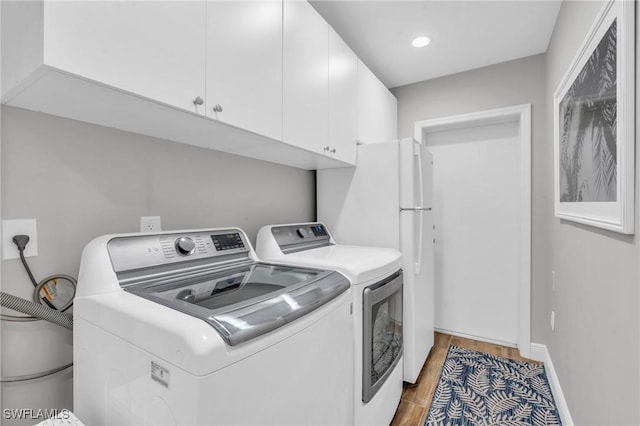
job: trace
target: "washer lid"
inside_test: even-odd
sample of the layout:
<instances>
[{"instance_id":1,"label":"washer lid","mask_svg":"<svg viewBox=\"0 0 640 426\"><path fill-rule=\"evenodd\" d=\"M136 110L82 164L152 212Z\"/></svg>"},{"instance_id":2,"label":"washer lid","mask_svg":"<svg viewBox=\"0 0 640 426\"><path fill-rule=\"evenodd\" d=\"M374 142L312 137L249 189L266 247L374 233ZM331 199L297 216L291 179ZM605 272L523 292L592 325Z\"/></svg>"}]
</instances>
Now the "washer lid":
<instances>
[{"instance_id":1,"label":"washer lid","mask_svg":"<svg viewBox=\"0 0 640 426\"><path fill-rule=\"evenodd\" d=\"M332 271L257 263L245 264L233 268L195 271L128 285L124 289L129 292L201 319L212 325L228 344L233 346L272 331L316 309L332 300L350 288L350 282L339 273Z\"/></svg>"},{"instance_id":2,"label":"washer lid","mask_svg":"<svg viewBox=\"0 0 640 426\"><path fill-rule=\"evenodd\" d=\"M333 269L339 271L349 278L355 285L374 279L389 275L402 267L401 260L401 253L397 250L389 248L343 245L337 244L283 255L266 259L266 260L300 266Z\"/></svg>"}]
</instances>

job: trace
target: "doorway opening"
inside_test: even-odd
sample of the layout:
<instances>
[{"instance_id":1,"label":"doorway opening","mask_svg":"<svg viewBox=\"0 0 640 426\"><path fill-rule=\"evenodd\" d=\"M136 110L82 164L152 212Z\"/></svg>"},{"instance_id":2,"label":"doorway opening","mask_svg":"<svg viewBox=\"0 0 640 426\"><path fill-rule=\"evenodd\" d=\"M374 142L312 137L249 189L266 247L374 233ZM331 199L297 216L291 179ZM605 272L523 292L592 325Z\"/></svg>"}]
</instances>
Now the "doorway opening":
<instances>
[{"instance_id":1,"label":"doorway opening","mask_svg":"<svg viewBox=\"0 0 640 426\"><path fill-rule=\"evenodd\" d=\"M511 107L415 122L415 138L425 144L434 156L434 216L436 244L435 261L435 296L436 330L495 343L517 346L521 355L528 358L530 349L531 193L531 106L527 104Z\"/></svg>"}]
</instances>

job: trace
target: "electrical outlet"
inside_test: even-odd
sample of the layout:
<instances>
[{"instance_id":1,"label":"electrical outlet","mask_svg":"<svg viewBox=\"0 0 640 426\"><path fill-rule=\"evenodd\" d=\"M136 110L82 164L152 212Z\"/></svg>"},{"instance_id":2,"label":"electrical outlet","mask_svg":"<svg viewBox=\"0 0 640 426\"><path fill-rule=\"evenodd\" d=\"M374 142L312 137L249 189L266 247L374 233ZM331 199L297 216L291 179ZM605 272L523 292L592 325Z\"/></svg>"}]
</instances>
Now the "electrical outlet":
<instances>
[{"instance_id":1,"label":"electrical outlet","mask_svg":"<svg viewBox=\"0 0 640 426\"><path fill-rule=\"evenodd\" d=\"M556 312L552 311L550 317L550 326L552 331L554 332L555 330L555 313Z\"/></svg>"},{"instance_id":2,"label":"electrical outlet","mask_svg":"<svg viewBox=\"0 0 640 426\"><path fill-rule=\"evenodd\" d=\"M2 220L2 251L4 260L15 259L19 259L19 252L12 240L15 235L29 235L29 242L24 251L24 257L34 257L38 255L37 248L37 226L36 219L18 219L16 220Z\"/></svg>"},{"instance_id":3,"label":"electrical outlet","mask_svg":"<svg viewBox=\"0 0 640 426\"><path fill-rule=\"evenodd\" d=\"M148 216L146 217L140 217L140 232L157 232L161 231L161 216Z\"/></svg>"},{"instance_id":4,"label":"electrical outlet","mask_svg":"<svg viewBox=\"0 0 640 426\"><path fill-rule=\"evenodd\" d=\"M555 292L556 290L556 275L555 271L551 271L552 277L552 292Z\"/></svg>"}]
</instances>

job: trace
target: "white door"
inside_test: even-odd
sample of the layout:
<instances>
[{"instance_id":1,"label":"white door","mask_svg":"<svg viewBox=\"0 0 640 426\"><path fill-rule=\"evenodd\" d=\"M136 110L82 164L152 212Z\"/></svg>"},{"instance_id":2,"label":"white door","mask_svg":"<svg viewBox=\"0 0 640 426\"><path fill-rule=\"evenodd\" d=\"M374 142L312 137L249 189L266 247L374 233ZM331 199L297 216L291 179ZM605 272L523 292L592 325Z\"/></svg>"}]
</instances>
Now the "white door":
<instances>
[{"instance_id":1,"label":"white door","mask_svg":"<svg viewBox=\"0 0 640 426\"><path fill-rule=\"evenodd\" d=\"M329 26L307 1L286 0L283 5L283 141L321 154L328 141L329 69Z\"/></svg>"},{"instance_id":2,"label":"white door","mask_svg":"<svg viewBox=\"0 0 640 426\"><path fill-rule=\"evenodd\" d=\"M521 226L520 187L521 166L518 124L513 122L431 133L425 135L424 141L434 157L434 191L435 255L435 327L440 330L514 345L518 343L519 310L519 291L521 254L520 233Z\"/></svg>"},{"instance_id":3,"label":"white door","mask_svg":"<svg viewBox=\"0 0 640 426\"><path fill-rule=\"evenodd\" d=\"M202 113L204 108L194 105L194 98L205 98L205 40L206 18L204 1L178 2L166 1L73 1L69 2L47 1L45 5L44 60L45 64L127 91L187 110Z\"/></svg>"},{"instance_id":4,"label":"white door","mask_svg":"<svg viewBox=\"0 0 640 426\"><path fill-rule=\"evenodd\" d=\"M282 1L246 1L236 2L209 0L207 6L207 93L206 100L207 116L279 140L282 136Z\"/></svg>"},{"instance_id":5,"label":"white door","mask_svg":"<svg viewBox=\"0 0 640 426\"><path fill-rule=\"evenodd\" d=\"M327 147L329 147L329 154L341 160L355 164L356 160L357 125L357 56L332 28L329 28L329 108L328 112L329 132Z\"/></svg>"},{"instance_id":6,"label":"white door","mask_svg":"<svg viewBox=\"0 0 640 426\"><path fill-rule=\"evenodd\" d=\"M376 143L382 141L387 141L397 139L397 99L377 78L367 67L361 60L358 60L358 116L357 120L358 136L358 141L362 143Z\"/></svg>"}]
</instances>

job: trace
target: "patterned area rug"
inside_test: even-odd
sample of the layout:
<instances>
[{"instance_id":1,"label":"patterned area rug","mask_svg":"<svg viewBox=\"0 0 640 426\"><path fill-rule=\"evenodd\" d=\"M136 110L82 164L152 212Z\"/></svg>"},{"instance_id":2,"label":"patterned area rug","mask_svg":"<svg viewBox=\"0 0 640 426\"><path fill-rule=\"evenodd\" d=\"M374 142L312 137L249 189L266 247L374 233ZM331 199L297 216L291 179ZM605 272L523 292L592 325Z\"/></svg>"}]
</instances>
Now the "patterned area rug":
<instances>
[{"instance_id":1,"label":"patterned area rug","mask_svg":"<svg viewBox=\"0 0 640 426\"><path fill-rule=\"evenodd\" d=\"M520 362L450 345L448 352L425 424L425 426L440 425L500 425L509 426L530 425L539 426L562 425L559 417L543 365L534 363Z\"/></svg>"}]
</instances>

